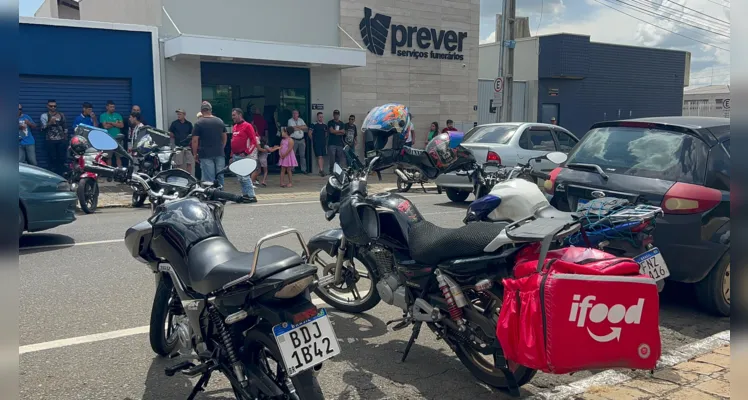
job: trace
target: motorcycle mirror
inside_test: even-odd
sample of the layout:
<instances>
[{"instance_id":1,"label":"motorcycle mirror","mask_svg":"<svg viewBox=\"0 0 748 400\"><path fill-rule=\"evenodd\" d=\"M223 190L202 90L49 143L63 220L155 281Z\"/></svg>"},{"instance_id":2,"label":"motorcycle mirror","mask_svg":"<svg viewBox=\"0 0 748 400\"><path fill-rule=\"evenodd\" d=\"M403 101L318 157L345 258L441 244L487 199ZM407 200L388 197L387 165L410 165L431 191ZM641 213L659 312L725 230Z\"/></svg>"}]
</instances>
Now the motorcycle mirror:
<instances>
[{"instance_id":1,"label":"motorcycle mirror","mask_svg":"<svg viewBox=\"0 0 748 400\"><path fill-rule=\"evenodd\" d=\"M91 146L98 150L108 151L118 149L118 144L106 131L92 130L88 135L88 139Z\"/></svg>"},{"instance_id":2,"label":"motorcycle mirror","mask_svg":"<svg viewBox=\"0 0 748 400\"><path fill-rule=\"evenodd\" d=\"M552 162L556 164L560 164L566 161L568 157L567 156L566 154L559 152L551 152L546 155L547 159Z\"/></svg>"},{"instance_id":3,"label":"motorcycle mirror","mask_svg":"<svg viewBox=\"0 0 748 400\"><path fill-rule=\"evenodd\" d=\"M249 158L245 158L231 163L228 168L230 171L236 175L244 177L249 176L257 167L257 161Z\"/></svg>"}]
</instances>

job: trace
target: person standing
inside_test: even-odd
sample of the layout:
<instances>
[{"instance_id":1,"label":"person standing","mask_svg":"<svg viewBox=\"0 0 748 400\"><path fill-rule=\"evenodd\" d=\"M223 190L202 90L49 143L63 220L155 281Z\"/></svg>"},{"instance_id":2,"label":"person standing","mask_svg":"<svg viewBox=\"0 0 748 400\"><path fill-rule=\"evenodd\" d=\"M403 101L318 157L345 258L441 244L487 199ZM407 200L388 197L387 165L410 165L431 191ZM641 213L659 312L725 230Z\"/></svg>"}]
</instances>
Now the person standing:
<instances>
[{"instance_id":1,"label":"person standing","mask_svg":"<svg viewBox=\"0 0 748 400\"><path fill-rule=\"evenodd\" d=\"M440 134L439 129L439 125L437 121L433 121L430 127L430 130L427 136L426 143L427 144L432 140L434 136L436 136Z\"/></svg>"},{"instance_id":2,"label":"person standing","mask_svg":"<svg viewBox=\"0 0 748 400\"><path fill-rule=\"evenodd\" d=\"M106 112L100 116L100 120L102 127L107 130L108 134L117 141L117 145L123 145L123 140L116 137L121 133L121 131L124 127L123 118L119 113L115 112L116 106L112 100L108 100L106 104ZM122 167L122 162L121 157L116 152L114 156L116 160L117 167ZM111 159L110 164L111 166Z\"/></svg>"},{"instance_id":3,"label":"person standing","mask_svg":"<svg viewBox=\"0 0 748 400\"><path fill-rule=\"evenodd\" d=\"M296 158L293 152L293 147L294 141L290 136L294 131L292 127L288 126L282 132L282 139L279 154L280 157L278 165L281 167L280 186L284 188L288 187L288 188L292 187L292 176L294 167L297 166ZM288 175L288 184L284 183L284 179L285 175Z\"/></svg>"},{"instance_id":4,"label":"person standing","mask_svg":"<svg viewBox=\"0 0 748 400\"><path fill-rule=\"evenodd\" d=\"M193 130L193 134L191 146L194 159L196 163L200 163L203 181L215 182L216 178L222 187L224 183L223 174L216 176L225 166L225 157L224 150L227 140L227 136L224 123L220 118L216 117L212 114L212 106L208 101L203 101L201 105L201 116L194 125Z\"/></svg>"},{"instance_id":5,"label":"person standing","mask_svg":"<svg viewBox=\"0 0 748 400\"><path fill-rule=\"evenodd\" d=\"M177 109L176 111L177 119L170 124L169 131L170 137L174 140L175 146L187 146L186 140L192 132L193 128L193 125L190 121L186 120L186 112L182 109ZM175 164L177 167L185 170L194 176L194 159L192 153L188 148L184 147L175 154Z\"/></svg>"},{"instance_id":6,"label":"person standing","mask_svg":"<svg viewBox=\"0 0 748 400\"><path fill-rule=\"evenodd\" d=\"M268 132L268 124L263 116L260 112L259 107L255 106L253 109L253 114L252 121L255 127L255 131L258 137L262 138L263 137L267 138Z\"/></svg>"},{"instance_id":7,"label":"person standing","mask_svg":"<svg viewBox=\"0 0 748 400\"><path fill-rule=\"evenodd\" d=\"M451 131L457 131L459 130L454 127L454 121L450 119L449 118L446 122L447 126L442 130L442 133L447 133Z\"/></svg>"},{"instance_id":8,"label":"person standing","mask_svg":"<svg viewBox=\"0 0 748 400\"><path fill-rule=\"evenodd\" d=\"M407 146L412 147L415 137L415 131L413 122L413 118L412 114L408 114L410 122L407 129L406 128L404 139L404 144Z\"/></svg>"},{"instance_id":9,"label":"person standing","mask_svg":"<svg viewBox=\"0 0 748 400\"><path fill-rule=\"evenodd\" d=\"M357 136L358 132L357 127L355 123L355 115L350 115L347 122L344 127L345 134L344 137L344 144L351 147L355 150L355 146L357 145Z\"/></svg>"},{"instance_id":10,"label":"person standing","mask_svg":"<svg viewBox=\"0 0 748 400\"><path fill-rule=\"evenodd\" d=\"M336 162L342 167L344 166L344 161L345 157L343 151L344 142L343 141L343 137L345 134L343 122L340 119L340 110L333 110L333 119L328 122L328 130L329 134L328 139L328 148L329 162L328 169L329 175L333 175L333 167Z\"/></svg>"},{"instance_id":11,"label":"person standing","mask_svg":"<svg viewBox=\"0 0 748 400\"><path fill-rule=\"evenodd\" d=\"M47 105L47 112L42 114L40 118L42 131L45 136L45 142L47 151L50 161L49 165L51 171L60 175L64 174L67 149L68 145L67 140L68 138L65 115L57 110L57 104L56 100L48 100Z\"/></svg>"},{"instance_id":12,"label":"person standing","mask_svg":"<svg viewBox=\"0 0 748 400\"><path fill-rule=\"evenodd\" d=\"M35 141L31 130L36 128L36 126L32 119L29 115L23 113L23 109L21 104L19 104L18 109L19 135L19 162L25 163L36 166L37 164L35 150Z\"/></svg>"},{"instance_id":13,"label":"person standing","mask_svg":"<svg viewBox=\"0 0 748 400\"><path fill-rule=\"evenodd\" d=\"M556 117L551 117L550 122L553 125L558 125Z\"/></svg>"},{"instance_id":14,"label":"person standing","mask_svg":"<svg viewBox=\"0 0 748 400\"><path fill-rule=\"evenodd\" d=\"M231 162L235 162L246 158L257 159L259 141L255 131L252 125L244 120L243 111L239 108L232 109L232 119L234 123L232 128L231 151L232 155ZM242 190L242 201L249 203L253 203L257 202L251 176L244 177L239 175L238 179Z\"/></svg>"},{"instance_id":15,"label":"person standing","mask_svg":"<svg viewBox=\"0 0 748 400\"><path fill-rule=\"evenodd\" d=\"M310 134L314 152L319 170L318 172L320 176L325 177L324 168L324 158L326 155L327 135L328 127L324 120L323 112L319 112L316 114L317 120L310 128Z\"/></svg>"},{"instance_id":16,"label":"person standing","mask_svg":"<svg viewBox=\"0 0 748 400\"><path fill-rule=\"evenodd\" d=\"M294 148L293 149L294 153L298 159L298 164L302 174L307 174L306 168L306 149L305 136L308 129L303 119L299 118L299 111L295 109L292 112L292 118L288 120L288 124L287 126L292 128L293 132L290 137L293 141Z\"/></svg>"},{"instance_id":17,"label":"person standing","mask_svg":"<svg viewBox=\"0 0 748 400\"><path fill-rule=\"evenodd\" d=\"M73 135L78 125L82 124L91 126L98 127L98 123L97 118L93 110L93 105L87 101L82 104L82 113L75 118L72 126L73 132Z\"/></svg>"}]
</instances>

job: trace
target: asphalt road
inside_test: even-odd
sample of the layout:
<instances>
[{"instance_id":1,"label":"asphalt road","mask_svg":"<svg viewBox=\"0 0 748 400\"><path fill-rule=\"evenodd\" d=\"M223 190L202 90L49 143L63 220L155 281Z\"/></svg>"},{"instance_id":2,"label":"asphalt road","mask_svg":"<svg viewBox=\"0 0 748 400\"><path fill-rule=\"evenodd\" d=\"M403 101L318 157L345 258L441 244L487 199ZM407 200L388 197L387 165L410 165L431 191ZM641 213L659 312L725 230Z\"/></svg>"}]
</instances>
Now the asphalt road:
<instances>
[{"instance_id":1,"label":"asphalt road","mask_svg":"<svg viewBox=\"0 0 748 400\"><path fill-rule=\"evenodd\" d=\"M150 348L146 331L154 290L153 278L147 267L129 257L122 242L125 230L148 217L148 210L110 209L91 215L80 215L75 223L42 233L26 235L21 239L19 336L20 354L20 398L26 399L184 399L191 390L191 381L179 375L170 378L163 375L163 368L179 361L157 358ZM411 329L389 332L384 322L402 317L399 310L383 303L365 314L354 316L328 309L342 348L341 355L326 363L318 378L327 398L350 399L462 399L480 396L499 399L510 397L479 384L467 371L444 343L424 329L405 363L399 361ZM317 202L307 201L292 203L259 203L255 205L227 205L223 223L229 237L239 249L250 250L261 236L288 227L295 227L308 237L322 230L336 227L337 220L326 222ZM664 352L729 328L729 319L706 315L696 309L689 288L676 287L666 286L661 308L661 329ZM440 226L455 227L460 225L465 208L448 203L446 196L433 194L412 194L411 198L425 217ZM557 376L538 374L523 390L524 395L587 377L591 372ZM215 374L206 392L197 397L205 399L233 399L225 379ZM293 248L293 240L279 241Z\"/></svg>"}]
</instances>

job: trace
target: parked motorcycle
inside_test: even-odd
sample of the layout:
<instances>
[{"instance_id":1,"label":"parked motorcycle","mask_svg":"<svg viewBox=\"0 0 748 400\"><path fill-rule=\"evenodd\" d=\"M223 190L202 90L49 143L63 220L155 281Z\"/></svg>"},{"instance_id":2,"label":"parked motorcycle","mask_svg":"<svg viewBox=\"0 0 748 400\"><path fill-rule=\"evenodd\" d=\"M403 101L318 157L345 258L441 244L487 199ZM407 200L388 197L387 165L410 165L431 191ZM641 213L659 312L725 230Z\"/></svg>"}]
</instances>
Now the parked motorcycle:
<instances>
[{"instance_id":1,"label":"parked motorcycle","mask_svg":"<svg viewBox=\"0 0 748 400\"><path fill-rule=\"evenodd\" d=\"M86 170L123 182L132 180L147 188L149 197L164 197L169 185L173 194L155 209L155 213L146 220L128 229L125 235L125 244L132 257L148 265L156 278L156 291L151 315L150 340L152 349L162 357L190 353L197 356L197 363L184 361L164 370L169 377L179 373L189 377L200 377L187 400L193 399L207 384L213 372L222 372L231 384L235 397L242 400L279 398L303 400L323 398L315 373L325 361L341 352L334 330L324 309L319 309L311 302L310 291L314 288L316 268L306 263L309 252L301 234L292 228L266 236L258 241L253 252L240 252L227 238L221 223L223 205L220 200L237 201L241 196L200 186L197 179L186 171L177 169L161 172L158 176L165 178L157 192L148 182L130 169L87 165ZM302 255L282 246L261 247L266 241L288 235L296 235L304 251ZM231 164L228 168L238 176L248 176L257 168L256 160L244 159ZM99 149L115 149L117 144L107 136L91 134L91 142Z\"/></svg>"},{"instance_id":2,"label":"parked motorcycle","mask_svg":"<svg viewBox=\"0 0 748 400\"><path fill-rule=\"evenodd\" d=\"M75 191L77 195L81 209L84 213L89 214L94 213L98 204L99 187L97 174L84 171L86 165L104 165L104 152L91 148L87 139L83 135L77 134L71 138L68 151L70 161L69 170L65 173L65 177L70 184L71 190ZM77 128L77 133L82 133Z\"/></svg>"},{"instance_id":3,"label":"parked motorcycle","mask_svg":"<svg viewBox=\"0 0 748 400\"><path fill-rule=\"evenodd\" d=\"M536 179L550 180L548 175L534 170L532 164L546 159L556 164L562 164L568 158L564 153L552 152L545 155L531 159L526 163L512 167L496 165L485 165L472 171L471 178L475 186L476 200L471 203L466 212L464 223L483 221L490 222L515 222L529 215L535 215L542 218L577 219L583 223L584 231L566 239L565 245L588 247L595 247L620 257L634 258L642 266L642 273L648 273L657 283L659 292L663 289L665 276L660 275L650 265L659 254L659 250L652 245L656 218L663 215L662 208L643 204L632 205L627 200L607 197L596 199L584 205L576 212L561 212L551 205L536 183ZM657 263L665 263L658 259Z\"/></svg>"},{"instance_id":4,"label":"parked motorcycle","mask_svg":"<svg viewBox=\"0 0 748 400\"><path fill-rule=\"evenodd\" d=\"M145 127L137 138L133 141L133 145L130 150L130 154L139 172L151 177L155 176L158 172L169 170L173 168L173 160L177 151L183 148L172 149L170 145L170 137L167 133L151 127ZM141 207L148 198L146 188L139 185L132 185L133 193L131 202L133 207Z\"/></svg>"},{"instance_id":5,"label":"parked motorcycle","mask_svg":"<svg viewBox=\"0 0 748 400\"><path fill-rule=\"evenodd\" d=\"M427 192L424 187L429 181L418 169L412 168L408 168L403 165L397 165L394 170L394 171L397 176L397 188L399 192L404 193L409 191L413 184L419 184L424 192L425 193ZM438 195L442 193L441 187L437 186Z\"/></svg>"}]
</instances>

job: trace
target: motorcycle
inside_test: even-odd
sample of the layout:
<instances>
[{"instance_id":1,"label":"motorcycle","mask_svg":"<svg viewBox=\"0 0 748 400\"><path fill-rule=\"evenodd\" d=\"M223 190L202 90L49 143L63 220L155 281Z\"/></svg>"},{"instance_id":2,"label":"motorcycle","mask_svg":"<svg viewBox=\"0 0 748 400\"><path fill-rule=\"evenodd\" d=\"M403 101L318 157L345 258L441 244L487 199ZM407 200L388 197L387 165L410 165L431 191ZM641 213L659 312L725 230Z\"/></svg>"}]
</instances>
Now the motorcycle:
<instances>
[{"instance_id":1,"label":"motorcycle","mask_svg":"<svg viewBox=\"0 0 748 400\"><path fill-rule=\"evenodd\" d=\"M515 238L510 231L520 228L531 233L526 219L515 224L479 222L453 229L441 228L424 219L413 203L399 194L390 193L368 194L367 179L373 170L377 172L390 166L389 160L403 159L433 177L437 174L424 151L415 149L375 151L365 166L350 148L345 148L350 166L344 170L336 163L333 174L319 195L327 221L339 214L340 228L322 232L311 238L307 246L311 250L310 261L322 268L315 293L328 304L342 311L356 313L367 311L382 301L402 309L403 318L387 322L396 331L412 325L412 333L401 359L405 360L424 323L434 332L439 340L445 340L468 370L479 380L495 388L506 389L519 396L519 387L530 381L537 371L506 361L495 334L499 308L502 303L502 279L511 276L515 255L527 243L558 241L580 229L577 221L536 219L536 226L554 224L553 228L543 230L547 234ZM366 291L359 290L359 281L366 278L372 283ZM334 262L324 262L324 255L334 257Z\"/></svg>"},{"instance_id":2,"label":"motorcycle","mask_svg":"<svg viewBox=\"0 0 748 400\"><path fill-rule=\"evenodd\" d=\"M145 187L151 197L167 197L148 219L129 228L125 235L125 244L132 257L147 265L155 276L156 290L152 309L149 335L152 349L161 356L192 354L197 357L196 363L184 361L165 369L167 377L180 373L189 377L200 377L188 398L193 399L207 384L213 372L222 373L230 382L236 399L281 398L303 400L323 398L316 376L323 362L340 353L340 347L326 311L318 308L311 302L310 291L314 289L316 268L306 262L309 253L301 233L291 228L264 237L257 242L253 252L240 252L228 239L221 224L223 204L220 200L237 201L241 196L200 186L196 178L184 170L176 169L161 172L158 176L164 178L158 191L130 168L87 166L87 170L123 183L132 180ZM302 256L283 246L261 247L266 241L295 234L303 250ZM228 169L240 176L248 176L257 168L256 160L245 159L231 164ZM92 134L91 141L98 149L116 149L126 154L111 138ZM168 185L173 194L166 195Z\"/></svg>"},{"instance_id":3,"label":"motorcycle","mask_svg":"<svg viewBox=\"0 0 748 400\"><path fill-rule=\"evenodd\" d=\"M565 246L594 247L620 257L634 258L643 267L660 252L652 243L656 218L663 215L662 208L643 204L631 205L627 200L607 197L596 199L585 204L575 212L562 212L553 207L535 182L537 178L549 182L549 175L533 169L532 163L546 159L556 164L562 164L568 158L564 153L551 152L545 155L531 159L526 163L511 167L489 164L478 167L471 173L476 199L470 205L463 220L465 224L482 221L487 222L515 222L529 215L534 215L541 218L578 219L583 223L584 231L566 238ZM659 292L664 288L664 277L650 275L657 283Z\"/></svg>"},{"instance_id":4,"label":"motorcycle","mask_svg":"<svg viewBox=\"0 0 748 400\"><path fill-rule=\"evenodd\" d=\"M105 153L94 148L90 147L82 154L76 154L69 145L68 149L69 169L64 175L70 186L72 191L75 191L78 198L81 210L87 214L95 213L98 203L99 187L97 174L84 171L85 165L104 165ZM80 136L87 137L89 132L98 128L81 124L75 129L75 135Z\"/></svg>"},{"instance_id":5,"label":"motorcycle","mask_svg":"<svg viewBox=\"0 0 748 400\"><path fill-rule=\"evenodd\" d=\"M424 192L425 193L427 192L424 187L429 181L418 169L412 168L408 168L403 165L397 165L394 170L394 171L397 176L397 188L399 192L404 193L409 191L413 184L419 184ZM442 193L442 188L437 186L438 195Z\"/></svg>"},{"instance_id":6,"label":"motorcycle","mask_svg":"<svg viewBox=\"0 0 748 400\"><path fill-rule=\"evenodd\" d=\"M176 153L184 148L180 146L173 150L170 144L170 138L168 134L162 131L149 127L145 127L139 137L135 138L130 150L130 155L138 169L138 172L145 174L150 177L155 176L158 172L169 170L173 168L173 160ZM141 207L148 198L146 188L138 185L132 185L133 192L131 201L133 208Z\"/></svg>"}]
</instances>

